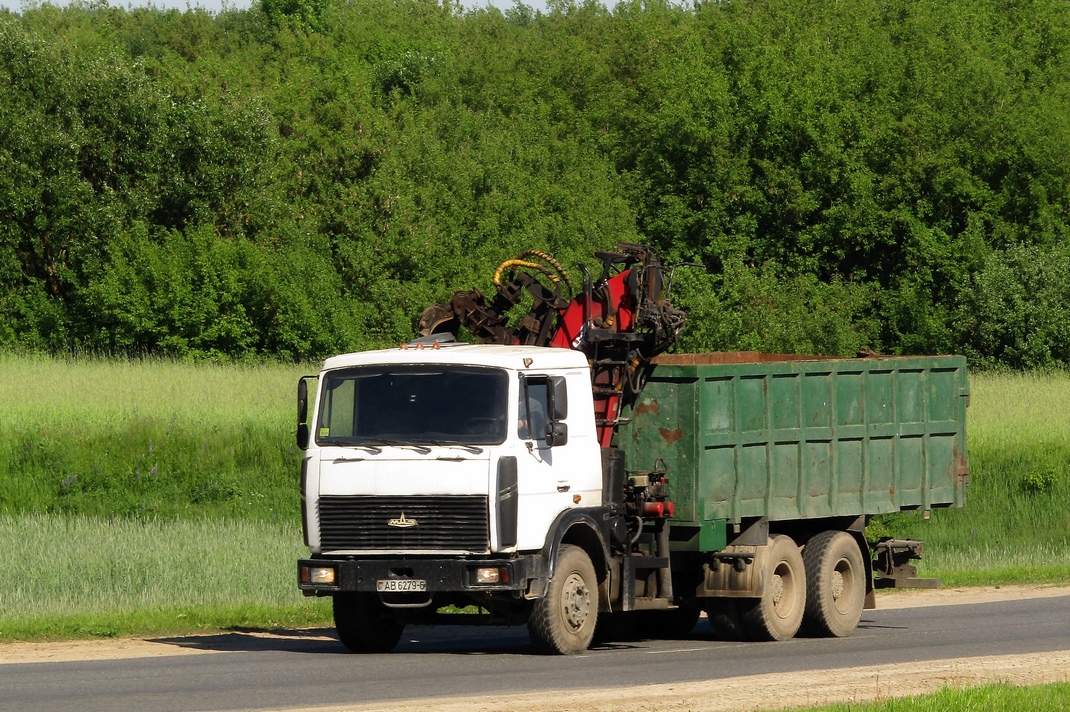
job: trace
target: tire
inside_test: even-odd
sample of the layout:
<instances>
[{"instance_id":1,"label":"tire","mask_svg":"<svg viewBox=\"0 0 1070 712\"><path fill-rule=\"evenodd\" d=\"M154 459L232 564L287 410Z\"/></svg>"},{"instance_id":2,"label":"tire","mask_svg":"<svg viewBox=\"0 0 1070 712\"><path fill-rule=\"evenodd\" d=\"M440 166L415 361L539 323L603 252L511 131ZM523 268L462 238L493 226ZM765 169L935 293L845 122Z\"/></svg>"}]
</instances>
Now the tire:
<instances>
[{"instance_id":1,"label":"tire","mask_svg":"<svg viewBox=\"0 0 1070 712\"><path fill-rule=\"evenodd\" d=\"M818 534L809 541L803 551L807 590L807 599L804 618L807 631L815 635L827 637L846 637L851 635L857 626L863 612L866 589L866 571L861 551L855 539L845 531L826 531Z\"/></svg>"},{"instance_id":2,"label":"tire","mask_svg":"<svg viewBox=\"0 0 1070 712\"><path fill-rule=\"evenodd\" d=\"M802 555L799 548L789 536L780 535L773 538L766 559L764 577L765 582L763 596L746 607L741 605L741 617L749 637L755 640L787 640L793 638L800 629L806 605L806 582Z\"/></svg>"},{"instance_id":3,"label":"tire","mask_svg":"<svg viewBox=\"0 0 1070 712\"><path fill-rule=\"evenodd\" d=\"M346 593L333 596L333 612L336 630L342 644L350 651L356 653L386 653L393 649L400 640L404 626L395 613L380 602L377 595L372 593Z\"/></svg>"},{"instance_id":4,"label":"tire","mask_svg":"<svg viewBox=\"0 0 1070 712\"><path fill-rule=\"evenodd\" d=\"M661 610L641 611L639 619L640 631L643 638L654 639L680 639L687 638L697 623L702 611L697 608L680 607L672 610Z\"/></svg>"},{"instance_id":5,"label":"tire","mask_svg":"<svg viewBox=\"0 0 1070 712\"><path fill-rule=\"evenodd\" d=\"M723 641L741 641L746 639L747 635L742 623L739 600L731 598L708 599L706 606L706 612L714 638Z\"/></svg>"},{"instance_id":6,"label":"tire","mask_svg":"<svg viewBox=\"0 0 1070 712\"><path fill-rule=\"evenodd\" d=\"M578 546L564 544L559 552L554 574L549 583L547 595L535 602L528 621L529 634L536 649L543 653L569 655L582 653L590 647L597 624L599 591L594 568L587 554Z\"/></svg>"},{"instance_id":7,"label":"tire","mask_svg":"<svg viewBox=\"0 0 1070 712\"><path fill-rule=\"evenodd\" d=\"M629 642L639 640L641 633L638 612L634 611L625 612L616 611L607 613L599 613L593 641L599 643Z\"/></svg>"}]
</instances>

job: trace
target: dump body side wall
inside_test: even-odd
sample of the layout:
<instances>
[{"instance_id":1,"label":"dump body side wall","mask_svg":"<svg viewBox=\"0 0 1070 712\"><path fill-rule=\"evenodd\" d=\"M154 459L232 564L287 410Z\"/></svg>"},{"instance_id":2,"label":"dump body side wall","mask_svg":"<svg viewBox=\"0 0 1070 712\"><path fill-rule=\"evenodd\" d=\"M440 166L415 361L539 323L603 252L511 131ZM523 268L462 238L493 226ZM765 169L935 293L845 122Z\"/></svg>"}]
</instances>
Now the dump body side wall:
<instances>
[{"instance_id":1,"label":"dump body side wall","mask_svg":"<svg viewBox=\"0 0 1070 712\"><path fill-rule=\"evenodd\" d=\"M766 517L772 521L879 514L905 509L962 506L968 469L965 451L965 414L969 391L964 357L908 357L798 360L797 356L759 362L717 362L708 355L668 357L655 364L639 400L628 415L633 420L621 428L616 444L627 451L628 470L667 468L676 513L674 524L703 523L721 519L734 524L747 518Z\"/></svg>"}]
</instances>

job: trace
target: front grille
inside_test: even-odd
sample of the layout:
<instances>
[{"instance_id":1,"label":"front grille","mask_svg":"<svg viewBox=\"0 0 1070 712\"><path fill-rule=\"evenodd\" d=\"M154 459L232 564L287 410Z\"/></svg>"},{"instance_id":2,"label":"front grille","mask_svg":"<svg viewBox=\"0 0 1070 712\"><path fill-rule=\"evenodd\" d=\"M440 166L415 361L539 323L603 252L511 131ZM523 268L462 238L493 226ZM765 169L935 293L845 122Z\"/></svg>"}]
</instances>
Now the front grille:
<instances>
[{"instance_id":1,"label":"front grille","mask_svg":"<svg viewBox=\"0 0 1070 712\"><path fill-rule=\"evenodd\" d=\"M487 496L320 496L318 508L322 550L401 550L416 551L439 550L483 552L489 550L489 536ZM390 526L389 521L400 519L415 521L415 526L404 527Z\"/></svg>"}]
</instances>

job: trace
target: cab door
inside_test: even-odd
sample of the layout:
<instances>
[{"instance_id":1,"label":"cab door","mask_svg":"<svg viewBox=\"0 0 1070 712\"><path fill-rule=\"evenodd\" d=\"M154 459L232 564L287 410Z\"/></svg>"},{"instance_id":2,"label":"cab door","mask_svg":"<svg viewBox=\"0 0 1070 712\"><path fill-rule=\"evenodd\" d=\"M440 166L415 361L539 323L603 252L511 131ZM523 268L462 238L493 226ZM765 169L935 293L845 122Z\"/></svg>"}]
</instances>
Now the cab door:
<instances>
[{"instance_id":1,"label":"cab door","mask_svg":"<svg viewBox=\"0 0 1070 712\"><path fill-rule=\"evenodd\" d=\"M517 548L522 551L543 547L550 526L561 512L576 505L573 493L576 459L568 445L567 391L564 377L525 374L520 376L516 431L521 446L517 455L517 480L520 505Z\"/></svg>"}]
</instances>

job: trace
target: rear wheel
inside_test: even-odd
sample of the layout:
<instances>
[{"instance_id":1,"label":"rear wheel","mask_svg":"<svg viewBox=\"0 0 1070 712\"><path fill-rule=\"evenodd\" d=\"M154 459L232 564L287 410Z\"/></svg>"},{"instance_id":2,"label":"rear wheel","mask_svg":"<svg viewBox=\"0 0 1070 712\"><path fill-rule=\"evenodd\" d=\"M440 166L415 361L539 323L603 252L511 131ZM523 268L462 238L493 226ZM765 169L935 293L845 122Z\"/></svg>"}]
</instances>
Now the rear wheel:
<instances>
[{"instance_id":1,"label":"rear wheel","mask_svg":"<svg viewBox=\"0 0 1070 712\"><path fill-rule=\"evenodd\" d=\"M806 582L802 555L798 547L789 536L779 535L772 539L765 565L765 584L762 597L742 611L743 623L750 637L756 640L786 640L795 636L801 625L806 604Z\"/></svg>"},{"instance_id":2,"label":"rear wheel","mask_svg":"<svg viewBox=\"0 0 1070 712\"><path fill-rule=\"evenodd\" d=\"M742 622L739 600L731 598L712 598L706 604L706 612L714 638L726 641L736 641L745 640L747 635Z\"/></svg>"},{"instance_id":3,"label":"rear wheel","mask_svg":"<svg viewBox=\"0 0 1070 712\"><path fill-rule=\"evenodd\" d=\"M681 607L669 610L661 610L639 611L640 630L644 638L661 639L680 639L687 638L696 625L701 614L701 610L697 608Z\"/></svg>"},{"instance_id":4,"label":"rear wheel","mask_svg":"<svg viewBox=\"0 0 1070 712\"><path fill-rule=\"evenodd\" d=\"M528 620L528 630L534 646L542 652L556 654L578 654L587 650L593 638L598 616L598 586L594 568L587 554L578 546L566 544L561 547L553 574L545 597L536 600Z\"/></svg>"},{"instance_id":5,"label":"rear wheel","mask_svg":"<svg viewBox=\"0 0 1070 712\"><path fill-rule=\"evenodd\" d=\"M859 546L851 535L843 531L824 531L810 539L803 551L807 588L805 620L808 631L820 636L847 637L856 629L864 607L865 593L865 566Z\"/></svg>"},{"instance_id":6,"label":"rear wheel","mask_svg":"<svg viewBox=\"0 0 1070 712\"><path fill-rule=\"evenodd\" d=\"M638 613L634 611L625 612L616 611L612 612L603 612L599 614L593 641L602 643L621 642L628 642L638 640L642 634Z\"/></svg>"},{"instance_id":7,"label":"rear wheel","mask_svg":"<svg viewBox=\"0 0 1070 712\"><path fill-rule=\"evenodd\" d=\"M392 610L383 605L375 593L344 593L333 596L333 611L336 630L343 645L353 653L385 653L393 649L399 641L405 626Z\"/></svg>"}]
</instances>

